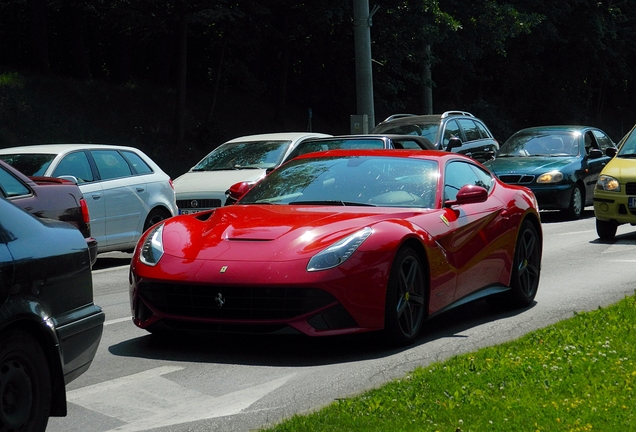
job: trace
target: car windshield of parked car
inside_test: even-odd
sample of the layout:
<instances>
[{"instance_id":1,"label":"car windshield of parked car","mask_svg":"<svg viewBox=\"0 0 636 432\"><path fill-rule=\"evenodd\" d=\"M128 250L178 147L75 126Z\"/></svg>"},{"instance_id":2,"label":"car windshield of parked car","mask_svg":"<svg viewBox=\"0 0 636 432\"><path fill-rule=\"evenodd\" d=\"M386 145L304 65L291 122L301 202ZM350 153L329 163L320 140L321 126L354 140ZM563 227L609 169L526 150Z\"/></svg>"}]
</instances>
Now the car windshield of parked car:
<instances>
[{"instance_id":1,"label":"car windshield of parked car","mask_svg":"<svg viewBox=\"0 0 636 432\"><path fill-rule=\"evenodd\" d=\"M579 135L570 132L534 131L515 134L511 137L503 144L497 157L529 157L533 156L550 157L575 156L579 154Z\"/></svg>"},{"instance_id":2,"label":"car windshield of parked car","mask_svg":"<svg viewBox=\"0 0 636 432\"><path fill-rule=\"evenodd\" d=\"M636 133L632 132L629 136L628 135L622 143L621 142L620 148L617 154L617 157L628 158L636 158Z\"/></svg>"},{"instance_id":3,"label":"car windshield of parked car","mask_svg":"<svg viewBox=\"0 0 636 432\"><path fill-rule=\"evenodd\" d=\"M384 125L379 125L374 129L372 133L385 134L408 135L415 135L424 137L433 143L437 142L437 137L439 129L439 123L423 123L413 124L391 125L390 122Z\"/></svg>"},{"instance_id":4,"label":"car windshield of parked car","mask_svg":"<svg viewBox=\"0 0 636 432\"><path fill-rule=\"evenodd\" d=\"M55 157L55 154L8 154L4 155L0 155L0 159L17 169L19 171L28 176L42 176L46 171Z\"/></svg>"},{"instance_id":5,"label":"car windshield of parked car","mask_svg":"<svg viewBox=\"0 0 636 432\"><path fill-rule=\"evenodd\" d=\"M384 141L379 138L374 138L372 139L339 139L316 141L306 141L299 144L291 153L287 159L289 160L301 155L314 152L343 149L380 149L384 148Z\"/></svg>"},{"instance_id":6,"label":"car windshield of parked car","mask_svg":"<svg viewBox=\"0 0 636 432\"><path fill-rule=\"evenodd\" d=\"M270 141L254 141L246 142L226 143L220 146L211 152L194 167L193 166L192 171L209 171L224 170L247 169L264 169L276 167L282 160L286 151L291 143L289 140L272 140Z\"/></svg>"},{"instance_id":7,"label":"car windshield of parked car","mask_svg":"<svg viewBox=\"0 0 636 432\"><path fill-rule=\"evenodd\" d=\"M296 159L269 174L240 200L238 204L334 205L431 208L434 206L439 176L439 168L436 161L412 158L399 158L368 156L340 156Z\"/></svg>"}]
</instances>

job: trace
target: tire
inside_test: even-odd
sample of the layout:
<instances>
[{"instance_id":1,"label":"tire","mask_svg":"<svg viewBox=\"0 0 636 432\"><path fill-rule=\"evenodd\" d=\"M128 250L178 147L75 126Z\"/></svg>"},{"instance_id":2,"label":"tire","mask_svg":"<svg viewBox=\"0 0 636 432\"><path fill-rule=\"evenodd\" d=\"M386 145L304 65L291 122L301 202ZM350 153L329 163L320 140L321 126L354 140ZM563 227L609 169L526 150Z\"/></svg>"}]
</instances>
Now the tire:
<instances>
[{"instance_id":1,"label":"tire","mask_svg":"<svg viewBox=\"0 0 636 432\"><path fill-rule=\"evenodd\" d=\"M157 223L170 217L171 216L168 211L161 208L153 208L149 213L144 224L144 232L148 230L152 226Z\"/></svg>"},{"instance_id":2,"label":"tire","mask_svg":"<svg viewBox=\"0 0 636 432\"><path fill-rule=\"evenodd\" d=\"M534 225L526 219L522 224L517 240L515 250L510 285L510 290L494 296L486 298L487 303L498 308L521 308L530 306L534 300L537 292L540 278L541 254L541 242L537 231Z\"/></svg>"},{"instance_id":3,"label":"tire","mask_svg":"<svg viewBox=\"0 0 636 432\"><path fill-rule=\"evenodd\" d=\"M584 195L582 190L580 186L575 185L572 191L569 207L566 211L567 217L570 219L579 219L582 215L585 207L584 202Z\"/></svg>"},{"instance_id":4,"label":"tire","mask_svg":"<svg viewBox=\"0 0 636 432\"><path fill-rule=\"evenodd\" d=\"M596 230L598 235L601 240L611 240L615 237L617 230L618 225L614 222L610 221L603 221L596 218Z\"/></svg>"},{"instance_id":5,"label":"tire","mask_svg":"<svg viewBox=\"0 0 636 432\"><path fill-rule=\"evenodd\" d=\"M400 346L411 344L417 337L422 327L425 318L428 288L420 258L411 248L404 248L398 251L391 269L388 281L386 297L384 336L389 343Z\"/></svg>"},{"instance_id":6,"label":"tire","mask_svg":"<svg viewBox=\"0 0 636 432\"><path fill-rule=\"evenodd\" d=\"M46 428L49 416L51 403L51 379L48 364L44 353L38 342L27 332L20 330L9 330L0 336L0 430L5 431L43 432Z\"/></svg>"}]
</instances>

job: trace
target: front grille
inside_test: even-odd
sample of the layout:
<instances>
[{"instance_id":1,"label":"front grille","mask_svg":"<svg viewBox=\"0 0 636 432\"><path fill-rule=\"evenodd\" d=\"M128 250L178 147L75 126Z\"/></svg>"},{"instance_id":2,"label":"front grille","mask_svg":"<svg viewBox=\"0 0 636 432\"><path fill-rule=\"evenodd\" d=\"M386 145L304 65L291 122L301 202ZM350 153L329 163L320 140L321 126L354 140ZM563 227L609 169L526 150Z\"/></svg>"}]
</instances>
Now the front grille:
<instances>
[{"instance_id":1,"label":"front grille","mask_svg":"<svg viewBox=\"0 0 636 432\"><path fill-rule=\"evenodd\" d=\"M292 318L326 306L335 302L335 298L322 290L306 288L293 288L273 287L265 288L217 286L159 283L145 283L140 286L140 294L151 305L163 313L194 318L241 320L276 320Z\"/></svg>"},{"instance_id":2,"label":"front grille","mask_svg":"<svg viewBox=\"0 0 636 432\"><path fill-rule=\"evenodd\" d=\"M497 177L505 183L510 184L528 184L532 183L534 179L534 175L512 174L508 174L504 175L501 175Z\"/></svg>"},{"instance_id":3,"label":"front grille","mask_svg":"<svg viewBox=\"0 0 636 432\"><path fill-rule=\"evenodd\" d=\"M177 206L181 209L205 209L221 207L221 199L187 199L185 200L176 200ZM195 200L196 202L196 207L192 205Z\"/></svg>"},{"instance_id":4,"label":"front grille","mask_svg":"<svg viewBox=\"0 0 636 432\"><path fill-rule=\"evenodd\" d=\"M626 184L626 194L629 195L636 195L636 183L632 182Z\"/></svg>"}]
</instances>

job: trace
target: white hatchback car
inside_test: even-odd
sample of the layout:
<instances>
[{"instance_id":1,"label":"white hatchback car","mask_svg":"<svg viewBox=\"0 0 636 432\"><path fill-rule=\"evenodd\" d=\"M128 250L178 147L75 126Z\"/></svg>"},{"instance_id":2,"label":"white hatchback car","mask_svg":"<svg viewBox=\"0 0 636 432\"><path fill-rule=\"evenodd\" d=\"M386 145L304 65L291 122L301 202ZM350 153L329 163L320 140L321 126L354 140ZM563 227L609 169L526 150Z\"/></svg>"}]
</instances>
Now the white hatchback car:
<instances>
[{"instance_id":1,"label":"white hatchback car","mask_svg":"<svg viewBox=\"0 0 636 432\"><path fill-rule=\"evenodd\" d=\"M132 251L142 233L153 224L177 214L174 188L170 177L142 151L132 147L97 144L43 144L0 149L0 158L28 176L39 176L71 178L76 181L88 204L90 218L91 232L98 242L98 253L113 251Z\"/></svg>"},{"instance_id":2,"label":"white hatchback car","mask_svg":"<svg viewBox=\"0 0 636 432\"><path fill-rule=\"evenodd\" d=\"M296 147L300 143L306 140L332 136L326 134L306 132L288 132L245 136L233 139L217 147L187 172L175 179L174 184L179 212L183 214L193 213L223 206L227 201L226 192L233 184L241 182L256 182L266 174L267 170L278 167Z\"/></svg>"}]
</instances>

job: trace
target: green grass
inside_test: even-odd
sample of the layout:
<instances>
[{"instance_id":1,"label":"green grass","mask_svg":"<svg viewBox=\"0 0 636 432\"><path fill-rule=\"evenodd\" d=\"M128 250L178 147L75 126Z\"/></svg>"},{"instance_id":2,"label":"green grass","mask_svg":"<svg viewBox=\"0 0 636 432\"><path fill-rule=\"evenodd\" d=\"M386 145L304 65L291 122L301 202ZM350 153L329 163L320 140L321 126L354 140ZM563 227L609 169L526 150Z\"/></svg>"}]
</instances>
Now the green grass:
<instances>
[{"instance_id":1,"label":"green grass","mask_svg":"<svg viewBox=\"0 0 636 432\"><path fill-rule=\"evenodd\" d=\"M636 402L634 395L636 374L636 297L627 297L616 305L576 315L572 318L533 332L515 341L488 348L415 370L403 378L353 398L337 401L317 412L304 416L295 416L267 431L274 432L295 431L457 431L636 431Z\"/></svg>"}]
</instances>

